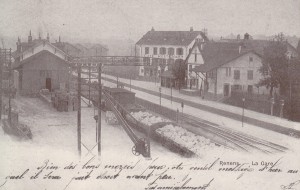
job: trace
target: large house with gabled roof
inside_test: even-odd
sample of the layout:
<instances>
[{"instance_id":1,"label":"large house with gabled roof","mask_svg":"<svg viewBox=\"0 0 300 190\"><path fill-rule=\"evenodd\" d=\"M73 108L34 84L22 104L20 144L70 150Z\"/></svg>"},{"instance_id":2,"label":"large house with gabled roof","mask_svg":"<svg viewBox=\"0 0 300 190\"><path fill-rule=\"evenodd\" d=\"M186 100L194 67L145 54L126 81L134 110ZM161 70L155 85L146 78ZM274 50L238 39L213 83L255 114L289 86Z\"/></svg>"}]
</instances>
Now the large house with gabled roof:
<instances>
[{"instance_id":1,"label":"large house with gabled roof","mask_svg":"<svg viewBox=\"0 0 300 190\"><path fill-rule=\"evenodd\" d=\"M137 51L138 55L144 57L149 57L149 65L145 66L141 66L139 70L139 76L156 76L165 71L169 69L169 66L173 64L175 60L180 59L185 60L190 50L193 46L196 40L203 41L209 41L205 33L201 31L194 31L191 26L190 31L155 31L153 27L150 31L149 31L136 43ZM159 62L157 58L161 58L162 62Z\"/></svg>"},{"instance_id":2,"label":"large house with gabled roof","mask_svg":"<svg viewBox=\"0 0 300 190\"><path fill-rule=\"evenodd\" d=\"M50 42L49 34L47 35L47 39L41 39L40 35L38 39L32 40L31 31L27 42L21 42L19 37L16 44L18 49L13 53L14 61L13 67L19 74L18 89L21 95L30 95L38 93L42 89L48 89L49 91L58 90L58 89L63 90L67 89L69 85L69 81L70 77L69 73L70 69L68 63L69 55L59 48L52 44Z\"/></svg>"},{"instance_id":3,"label":"large house with gabled roof","mask_svg":"<svg viewBox=\"0 0 300 190\"><path fill-rule=\"evenodd\" d=\"M202 43L195 43L191 51L186 60L187 68L187 72L190 79L188 85L191 88L200 89L200 91L205 91L215 95L226 96L230 96L233 91L240 91L258 94L266 94L270 92L264 87L260 87L257 85L262 77L259 69L262 65L262 59L264 48L271 42L267 40L255 40L250 38L249 34L246 33L243 39L230 40L214 42L212 41L204 44ZM287 42L287 56L294 57L298 56L296 49ZM198 62L195 62L195 57L196 53L198 58Z\"/></svg>"}]
</instances>

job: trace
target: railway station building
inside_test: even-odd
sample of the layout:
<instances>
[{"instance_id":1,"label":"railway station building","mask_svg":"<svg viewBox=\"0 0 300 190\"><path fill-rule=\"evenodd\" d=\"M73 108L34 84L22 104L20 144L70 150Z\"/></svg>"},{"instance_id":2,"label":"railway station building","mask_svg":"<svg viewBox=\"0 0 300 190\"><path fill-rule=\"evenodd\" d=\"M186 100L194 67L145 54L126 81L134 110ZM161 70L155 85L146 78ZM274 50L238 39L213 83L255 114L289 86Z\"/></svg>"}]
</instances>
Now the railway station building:
<instances>
[{"instance_id":1,"label":"railway station building","mask_svg":"<svg viewBox=\"0 0 300 190\"><path fill-rule=\"evenodd\" d=\"M42 89L47 89L50 91L59 90L57 89L64 90L69 87L70 74L70 68L68 64L68 55L63 51L54 45L50 43L49 33L46 39L41 39L41 38L33 40L30 32L27 42L21 42L20 37L16 43L17 49L13 54L14 60L14 64L13 66L16 71L18 71L18 90L21 95L29 95L36 94Z\"/></svg>"},{"instance_id":2,"label":"railway station building","mask_svg":"<svg viewBox=\"0 0 300 190\"><path fill-rule=\"evenodd\" d=\"M192 48L196 40L197 41L205 42L209 40L208 39L205 32L199 31L194 31L192 26L189 31L155 31L153 28L144 35L136 44L136 51L139 56L149 58L149 64L139 68L139 76L158 77L165 71L170 70L170 66L178 59L185 60ZM164 75L164 79L167 75ZM173 80L171 76L170 80Z\"/></svg>"}]
</instances>

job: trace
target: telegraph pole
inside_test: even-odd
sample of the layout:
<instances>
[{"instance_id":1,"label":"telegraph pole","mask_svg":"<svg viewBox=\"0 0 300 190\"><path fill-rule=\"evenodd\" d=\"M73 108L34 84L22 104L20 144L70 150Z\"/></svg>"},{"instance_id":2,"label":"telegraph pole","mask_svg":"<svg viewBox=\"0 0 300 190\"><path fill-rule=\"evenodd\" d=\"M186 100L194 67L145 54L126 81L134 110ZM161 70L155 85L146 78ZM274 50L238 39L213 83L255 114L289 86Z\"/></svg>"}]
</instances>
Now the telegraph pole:
<instances>
[{"instance_id":1,"label":"telegraph pole","mask_svg":"<svg viewBox=\"0 0 300 190\"><path fill-rule=\"evenodd\" d=\"M0 121L2 118L2 100L3 90L2 88L3 68L2 54L2 50L0 47Z\"/></svg>"},{"instance_id":2,"label":"telegraph pole","mask_svg":"<svg viewBox=\"0 0 300 190\"><path fill-rule=\"evenodd\" d=\"M88 106L90 107L91 106L90 101L91 97L90 92L91 78L91 63L88 64L89 70L89 74L88 72L89 76L89 79L88 92L89 101Z\"/></svg>"},{"instance_id":3,"label":"telegraph pole","mask_svg":"<svg viewBox=\"0 0 300 190\"><path fill-rule=\"evenodd\" d=\"M80 157L81 155L81 63L78 63L78 83L77 81L78 85L78 89L77 98L78 103L77 120L77 134L78 152Z\"/></svg>"},{"instance_id":4,"label":"telegraph pole","mask_svg":"<svg viewBox=\"0 0 300 190\"><path fill-rule=\"evenodd\" d=\"M101 104L102 88L101 77L102 67L102 63L100 63L98 69L98 128L97 132L98 140L98 155L101 156L101 111L100 107L101 109Z\"/></svg>"},{"instance_id":5,"label":"telegraph pole","mask_svg":"<svg viewBox=\"0 0 300 190\"><path fill-rule=\"evenodd\" d=\"M9 51L9 60L8 64L9 74L9 85L8 83L9 90L8 88L9 92L9 114L8 112L9 125L12 126L11 111L12 110L11 107L11 103L12 87L12 81L11 83L12 79L11 81L12 75L11 60L11 48ZM5 61L7 61L6 52L5 54Z\"/></svg>"}]
</instances>

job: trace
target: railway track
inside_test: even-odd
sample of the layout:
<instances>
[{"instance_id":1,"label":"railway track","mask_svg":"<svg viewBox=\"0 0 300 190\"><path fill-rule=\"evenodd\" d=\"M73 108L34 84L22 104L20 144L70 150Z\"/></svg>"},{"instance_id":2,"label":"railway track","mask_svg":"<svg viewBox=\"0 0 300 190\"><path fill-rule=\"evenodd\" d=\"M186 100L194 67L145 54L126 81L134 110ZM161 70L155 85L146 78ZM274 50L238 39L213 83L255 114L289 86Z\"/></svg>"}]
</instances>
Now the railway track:
<instances>
[{"instance_id":1,"label":"railway track","mask_svg":"<svg viewBox=\"0 0 300 190\"><path fill-rule=\"evenodd\" d=\"M214 124L195 117L190 115L184 114L183 117L184 122L193 126L197 128L200 128L207 132L212 134L219 138L223 141L223 143L219 143L227 147L230 147L237 150L248 152L262 152L268 154L270 154L282 152L285 152L289 149L285 147L265 140L254 137L244 133L235 131L230 129L219 126Z\"/></svg>"},{"instance_id":2,"label":"railway track","mask_svg":"<svg viewBox=\"0 0 300 190\"><path fill-rule=\"evenodd\" d=\"M216 138L220 140L215 144L220 144L227 148L247 152L261 152L267 154L272 154L277 153L284 152L288 151L288 148L265 140L254 137L244 133L235 131L230 129L219 126L215 124L187 114L183 114L182 118L184 122L196 128L200 128L207 133L211 133L213 137L212 141L216 142ZM82 88L86 90L81 95L88 99L87 86ZM91 89L95 90L94 87L91 86Z\"/></svg>"}]
</instances>

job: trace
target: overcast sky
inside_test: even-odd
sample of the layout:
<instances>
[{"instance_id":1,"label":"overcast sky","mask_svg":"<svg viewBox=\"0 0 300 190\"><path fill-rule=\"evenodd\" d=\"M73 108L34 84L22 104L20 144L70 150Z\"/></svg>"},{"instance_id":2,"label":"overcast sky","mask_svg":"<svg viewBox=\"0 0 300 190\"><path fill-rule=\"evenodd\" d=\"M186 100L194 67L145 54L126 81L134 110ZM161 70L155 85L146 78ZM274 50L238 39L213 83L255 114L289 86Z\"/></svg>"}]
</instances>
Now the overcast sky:
<instances>
[{"instance_id":1,"label":"overcast sky","mask_svg":"<svg viewBox=\"0 0 300 190\"><path fill-rule=\"evenodd\" d=\"M153 26L157 30L188 30L192 25L195 30L208 29L208 33L218 36L232 34L243 34L247 32L251 34L259 34L272 35L281 32L290 35L300 36L300 0L118 0L13 0L0 0L0 35L12 37L22 36L22 40L27 38L29 29L31 29L35 39L38 35L38 31L42 33L44 38L48 31L52 39L57 39L59 34L65 39L87 39L91 40L109 38L121 38L137 40Z\"/></svg>"}]
</instances>

